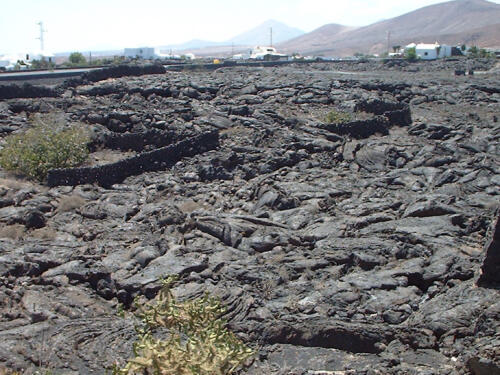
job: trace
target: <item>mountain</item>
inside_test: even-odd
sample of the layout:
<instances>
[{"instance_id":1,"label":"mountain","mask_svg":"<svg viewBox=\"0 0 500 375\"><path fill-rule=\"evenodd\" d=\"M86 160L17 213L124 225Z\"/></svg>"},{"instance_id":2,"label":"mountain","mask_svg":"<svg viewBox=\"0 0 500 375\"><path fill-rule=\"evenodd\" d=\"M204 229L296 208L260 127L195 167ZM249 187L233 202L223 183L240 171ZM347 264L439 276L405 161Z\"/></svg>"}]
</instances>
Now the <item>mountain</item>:
<instances>
[{"instance_id":1,"label":"mountain","mask_svg":"<svg viewBox=\"0 0 500 375\"><path fill-rule=\"evenodd\" d=\"M165 51L174 50L174 51L190 49L195 49L208 47L212 47L224 45L227 43L221 42L208 41L204 40L194 39L187 42L182 43L178 44L158 46L157 48L161 50L161 51Z\"/></svg>"},{"instance_id":2,"label":"mountain","mask_svg":"<svg viewBox=\"0 0 500 375\"><path fill-rule=\"evenodd\" d=\"M305 54L321 54L337 56L351 55L356 52L373 53L379 53L387 51L388 43L387 36L390 31L389 47L396 45L403 45L413 42L425 42L432 43L436 41L451 44L475 44L483 47L500 45L500 5L483 0L456 0L425 7L397 17L381 21L367 26L355 28L332 24L323 26L307 34L278 45L279 49L287 53L298 52Z\"/></svg>"},{"instance_id":3,"label":"mountain","mask_svg":"<svg viewBox=\"0 0 500 375\"><path fill-rule=\"evenodd\" d=\"M187 52L191 51L203 55L205 51L212 56L216 51L223 50L227 52L235 51L233 46L245 47L243 50L247 49L246 47L253 47L257 45L268 45L270 42L270 29L272 28L273 43L280 43L304 34L302 30L297 29L275 20L268 20L254 28L225 41L218 42L195 39L181 44L159 46L158 48L163 51L173 50Z\"/></svg>"},{"instance_id":4,"label":"mountain","mask_svg":"<svg viewBox=\"0 0 500 375\"><path fill-rule=\"evenodd\" d=\"M269 20L248 31L238 35L226 41L227 44L232 45L230 44L245 46L268 45L270 44L270 32L272 27L272 40L273 44L282 42L299 36L305 33L301 30L297 29L275 20Z\"/></svg>"},{"instance_id":5,"label":"mountain","mask_svg":"<svg viewBox=\"0 0 500 375\"><path fill-rule=\"evenodd\" d=\"M354 27L346 26L337 24L327 24L311 32L290 40L284 43L278 44L280 51L284 51L289 53L298 52L303 52L311 50L320 49L324 48L324 46L329 44L332 38L338 37L340 38L342 34L357 28Z\"/></svg>"}]
</instances>

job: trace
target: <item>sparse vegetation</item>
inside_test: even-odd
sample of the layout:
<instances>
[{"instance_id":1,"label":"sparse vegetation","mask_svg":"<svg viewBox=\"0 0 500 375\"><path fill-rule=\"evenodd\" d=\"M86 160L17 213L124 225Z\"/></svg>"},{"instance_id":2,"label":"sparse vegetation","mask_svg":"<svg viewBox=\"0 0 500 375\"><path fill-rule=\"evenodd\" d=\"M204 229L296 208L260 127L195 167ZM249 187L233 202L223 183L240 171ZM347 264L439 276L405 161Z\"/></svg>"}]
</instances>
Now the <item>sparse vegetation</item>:
<instances>
[{"instance_id":1,"label":"sparse vegetation","mask_svg":"<svg viewBox=\"0 0 500 375\"><path fill-rule=\"evenodd\" d=\"M495 54L494 53L483 48L482 47L479 51L479 57L482 58L496 58Z\"/></svg>"},{"instance_id":2,"label":"sparse vegetation","mask_svg":"<svg viewBox=\"0 0 500 375\"><path fill-rule=\"evenodd\" d=\"M73 65L85 65L87 62L85 58L82 53L78 52L74 52L69 55L69 62Z\"/></svg>"},{"instance_id":3,"label":"sparse vegetation","mask_svg":"<svg viewBox=\"0 0 500 375\"><path fill-rule=\"evenodd\" d=\"M53 62L48 60L44 58L40 59L42 60L32 60L31 63L31 68L34 69L54 69L56 66Z\"/></svg>"},{"instance_id":4,"label":"sparse vegetation","mask_svg":"<svg viewBox=\"0 0 500 375\"><path fill-rule=\"evenodd\" d=\"M250 358L254 352L240 341L235 335L226 328L225 321L221 319L224 309L219 300L211 297L207 294L201 298L180 302L176 301L171 290L176 278L170 277L163 281L163 286L155 300L150 303L142 304L136 301L137 312L136 316L141 319L142 325L136 329L139 337L134 344L134 355L123 368L113 367L113 375L151 374L160 375L223 375L232 374ZM163 328L168 329L168 339L157 338L155 334Z\"/></svg>"},{"instance_id":5,"label":"sparse vegetation","mask_svg":"<svg viewBox=\"0 0 500 375\"><path fill-rule=\"evenodd\" d=\"M352 120L352 116L350 113L336 110L332 110L326 114L324 120L325 123L331 124L335 124L346 123Z\"/></svg>"},{"instance_id":6,"label":"sparse vegetation","mask_svg":"<svg viewBox=\"0 0 500 375\"><path fill-rule=\"evenodd\" d=\"M21 375L21 372L13 370L8 368L2 367L0 367L0 375Z\"/></svg>"},{"instance_id":7,"label":"sparse vegetation","mask_svg":"<svg viewBox=\"0 0 500 375\"><path fill-rule=\"evenodd\" d=\"M496 57L494 53L489 51L484 48L478 48L477 46L473 45L467 50L467 54L469 57L476 58L494 58Z\"/></svg>"},{"instance_id":8,"label":"sparse vegetation","mask_svg":"<svg viewBox=\"0 0 500 375\"><path fill-rule=\"evenodd\" d=\"M475 46L471 46L467 52L468 55L472 57L478 57L479 53L479 51L478 47L474 45Z\"/></svg>"},{"instance_id":9,"label":"sparse vegetation","mask_svg":"<svg viewBox=\"0 0 500 375\"><path fill-rule=\"evenodd\" d=\"M412 48L407 48L405 51L405 58L410 61L416 61L418 57L416 53L416 48L414 47L410 47Z\"/></svg>"},{"instance_id":10,"label":"sparse vegetation","mask_svg":"<svg viewBox=\"0 0 500 375\"><path fill-rule=\"evenodd\" d=\"M14 240L18 240L22 238L23 238L25 231L25 226L21 224L14 224L10 225L3 225L0 229L0 238L9 238ZM0 371L0 375L4 375L1 373Z\"/></svg>"},{"instance_id":11,"label":"sparse vegetation","mask_svg":"<svg viewBox=\"0 0 500 375\"><path fill-rule=\"evenodd\" d=\"M82 196L75 194L73 194L69 196L65 196L60 199L59 204L57 210L59 212L66 212L71 211L82 206L86 203L85 199L81 197Z\"/></svg>"},{"instance_id":12,"label":"sparse vegetation","mask_svg":"<svg viewBox=\"0 0 500 375\"><path fill-rule=\"evenodd\" d=\"M82 126L76 125L68 125L63 121L58 120L55 114L31 117L32 127L26 131L5 137L5 145L0 151L0 166L6 170L26 175L31 178L43 181L50 169L74 167L85 161L88 155L87 144L89 140L89 136Z\"/></svg>"}]
</instances>

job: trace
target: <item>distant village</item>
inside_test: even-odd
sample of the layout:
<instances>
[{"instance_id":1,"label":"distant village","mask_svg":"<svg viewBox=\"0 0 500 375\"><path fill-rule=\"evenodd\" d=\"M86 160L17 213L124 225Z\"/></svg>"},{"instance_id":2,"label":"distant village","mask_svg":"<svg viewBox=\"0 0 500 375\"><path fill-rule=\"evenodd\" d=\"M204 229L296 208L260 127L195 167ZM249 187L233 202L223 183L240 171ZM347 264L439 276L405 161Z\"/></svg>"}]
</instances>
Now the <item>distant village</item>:
<instances>
[{"instance_id":1,"label":"distant village","mask_svg":"<svg viewBox=\"0 0 500 375\"><path fill-rule=\"evenodd\" d=\"M416 60L435 60L455 56L494 57L500 57L500 50L480 49L474 46L450 46L436 42L431 44L427 43L411 43L403 47L399 46L393 46L392 51L382 55L371 55L357 54L351 57L342 58L319 56L302 56L298 54L290 55L278 52L274 46L258 46L245 53L241 53L226 57L212 59L215 63L228 59L238 61L252 60L269 61L282 61L305 60L317 61L340 60L353 60L361 58L408 58ZM33 53L0 55L0 71L40 69L56 67L56 55L47 51L41 50ZM121 54L110 56L106 61L121 60L177 60L192 61L197 58L193 53L177 54L170 52L166 53L156 48L148 47L125 48ZM82 54L78 53L79 61L72 61L71 53L64 63L58 65L75 66L92 65L92 57L91 53L86 59ZM93 63L106 62L101 59L95 58Z\"/></svg>"},{"instance_id":2,"label":"distant village","mask_svg":"<svg viewBox=\"0 0 500 375\"><path fill-rule=\"evenodd\" d=\"M398 46L393 46L393 52L388 52L386 56L372 55L366 57L378 57L401 58L408 57L410 53L414 53L417 60L434 60L448 57L457 56L476 55L480 51L474 46L450 46L436 42L432 44L422 43L410 43L404 47ZM329 60L336 59L335 57L315 56L302 56L298 54L289 55L278 52L273 46L258 46L245 54L240 53L230 56L234 60L256 60L279 61L286 61L299 59L314 60ZM150 59L181 59L194 60L195 56L191 53L184 55L161 54L155 48L126 48L124 51L124 56L129 58ZM495 50L483 49L488 54L495 55L500 52Z\"/></svg>"}]
</instances>

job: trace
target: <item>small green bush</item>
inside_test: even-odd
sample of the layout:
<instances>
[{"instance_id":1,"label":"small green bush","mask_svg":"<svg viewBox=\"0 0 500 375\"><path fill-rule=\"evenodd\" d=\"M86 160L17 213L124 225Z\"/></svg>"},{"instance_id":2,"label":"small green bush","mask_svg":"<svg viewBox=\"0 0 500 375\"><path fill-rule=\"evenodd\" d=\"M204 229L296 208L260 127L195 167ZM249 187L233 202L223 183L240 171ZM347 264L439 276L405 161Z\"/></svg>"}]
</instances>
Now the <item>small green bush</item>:
<instances>
[{"instance_id":1,"label":"small green bush","mask_svg":"<svg viewBox=\"0 0 500 375\"><path fill-rule=\"evenodd\" d=\"M23 174L31 178L43 181L50 169L74 167L85 161L89 152L87 147L90 137L81 125L68 126L64 122L58 121L54 115L32 117L31 121L33 126L26 131L6 137L4 146L0 151L0 165L6 170Z\"/></svg>"},{"instance_id":2,"label":"small green bush","mask_svg":"<svg viewBox=\"0 0 500 375\"><path fill-rule=\"evenodd\" d=\"M87 62L85 58L82 53L78 52L74 52L70 54L69 58L69 62L73 65L85 65Z\"/></svg>"},{"instance_id":3,"label":"small green bush","mask_svg":"<svg viewBox=\"0 0 500 375\"><path fill-rule=\"evenodd\" d=\"M416 47L413 47L406 49L405 54L405 58L409 61L416 61L418 58L418 56L416 52Z\"/></svg>"},{"instance_id":4,"label":"small green bush","mask_svg":"<svg viewBox=\"0 0 500 375\"><path fill-rule=\"evenodd\" d=\"M137 312L136 316L141 319L142 327L136 328L139 338L135 343L133 349L135 357L128 360L124 368L113 367L113 375L149 374L154 375L225 375L232 374L253 355L254 351L247 347L231 332L226 327L226 322L220 318L224 311L220 301L206 294L204 297L183 302L176 301L170 289L177 278L170 277L164 281L161 290L155 300L150 303L142 304L136 301ZM168 328L168 337L165 341L155 337L155 331Z\"/></svg>"},{"instance_id":5,"label":"small green bush","mask_svg":"<svg viewBox=\"0 0 500 375\"><path fill-rule=\"evenodd\" d=\"M350 122L352 119L351 113L334 110L329 111L324 118L324 122L330 124L340 124Z\"/></svg>"}]
</instances>

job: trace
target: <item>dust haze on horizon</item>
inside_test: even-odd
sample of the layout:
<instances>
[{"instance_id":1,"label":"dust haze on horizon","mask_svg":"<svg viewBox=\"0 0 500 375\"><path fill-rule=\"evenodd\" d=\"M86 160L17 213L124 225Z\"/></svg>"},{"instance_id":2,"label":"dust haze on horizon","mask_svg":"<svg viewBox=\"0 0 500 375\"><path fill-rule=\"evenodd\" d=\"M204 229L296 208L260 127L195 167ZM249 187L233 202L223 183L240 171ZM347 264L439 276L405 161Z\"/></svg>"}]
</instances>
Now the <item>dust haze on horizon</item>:
<instances>
[{"instance_id":1,"label":"dust haze on horizon","mask_svg":"<svg viewBox=\"0 0 500 375\"><path fill-rule=\"evenodd\" d=\"M144 0L140 2L128 0L87 0L83 2L56 0L26 0L21 3L3 1L0 17L0 54L35 51L40 49L38 22L43 21L45 30L45 49L52 52L60 52L120 49L126 47L155 46L181 43L194 39L199 39L219 42L229 39L268 20L273 19L308 32L326 24L333 23L352 26L362 26L401 15L426 6L444 2L440 0L353 0L346 2L335 0L265 0L239 1L219 0L212 2L197 0L176 1L166 0ZM500 0L493 0L497 5Z\"/></svg>"}]
</instances>

